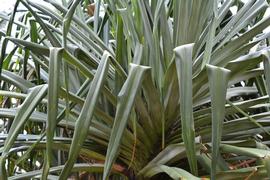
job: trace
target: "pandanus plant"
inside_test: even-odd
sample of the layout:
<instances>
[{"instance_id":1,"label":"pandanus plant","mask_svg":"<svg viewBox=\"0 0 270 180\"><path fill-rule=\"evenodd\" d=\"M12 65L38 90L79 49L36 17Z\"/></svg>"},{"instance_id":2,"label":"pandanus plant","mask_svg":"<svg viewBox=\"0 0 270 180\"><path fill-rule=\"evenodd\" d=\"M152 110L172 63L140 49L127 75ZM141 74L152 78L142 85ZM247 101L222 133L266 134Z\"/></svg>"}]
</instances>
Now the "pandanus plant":
<instances>
[{"instance_id":1,"label":"pandanus plant","mask_svg":"<svg viewBox=\"0 0 270 180\"><path fill-rule=\"evenodd\" d=\"M12 14L0 14L1 19L7 22L6 29L1 30L1 44L0 69L1 87L0 94L1 140L0 175L1 179L27 179L31 178L54 179L82 178L106 179L110 177L114 179L210 179L262 179L270 176L269 144L270 116L269 107L270 77L270 51L268 38L270 34L267 28L270 24L270 18L267 13L268 4L266 0L189 0L75 0L58 2L53 0L36 1L32 0L17 0Z\"/></svg>"}]
</instances>

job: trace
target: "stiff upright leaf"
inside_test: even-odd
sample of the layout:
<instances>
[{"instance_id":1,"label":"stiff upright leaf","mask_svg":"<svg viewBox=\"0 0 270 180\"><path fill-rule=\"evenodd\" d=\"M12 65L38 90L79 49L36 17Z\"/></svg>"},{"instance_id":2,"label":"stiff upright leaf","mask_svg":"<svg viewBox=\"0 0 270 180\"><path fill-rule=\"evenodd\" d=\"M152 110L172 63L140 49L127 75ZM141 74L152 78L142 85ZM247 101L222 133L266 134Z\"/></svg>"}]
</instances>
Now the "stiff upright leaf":
<instances>
[{"instance_id":1,"label":"stiff upright leaf","mask_svg":"<svg viewBox=\"0 0 270 180\"><path fill-rule=\"evenodd\" d=\"M68 159L60 175L59 179L63 180L67 179L70 172L71 171L76 160L80 150L86 137L88 133L88 130L92 120L92 118L95 108L97 102L105 80L108 72L109 64L109 55L107 51L105 51L93 80L86 98L82 109L77 121L76 122L75 129L69 153Z\"/></svg>"},{"instance_id":2,"label":"stiff upright leaf","mask_svg":"<svg viewBox=\"0 0 270 180\"><path fill-rule=\"evenodd\" d=\"M175 53L175 60L177 71L179 87L180 101L180 112L181 118L182 134L182 138L184 142L185 146L187 150L187 155L191 172L196 175L197 175L197 165L195 145L195 140L194 123L193 116L192 93L192 56L193 44L187 44L178 47L174 49Z\"/></svg>"},{"instance_id":3,"label":"stiff upright leaf","mask_svg":"<svg viewBox=\"0 0 270 180\"><path fill-rule=\"evenodd\" d=\"M76 9L76 8L78 5L82 0L77 0L73 1L73 3L71 7L66 14L63 21L63 34L62 45L65 49L66 48L67 42L67 35L69 30L73 15Z\"/></svg>"},{"instance_id":4,"label":"stiff upright leaf","mask_svg":"<svg viewBox=\"0 0 270 180\"><path fill-rule=\"evenodd\" d=\"M59 82L60 76L60 62L62 61L62 57L63 49L61 48L51 48L50 51L49 75L48 94L48 118L46 130L47 137L46 152L46 161L45 161L43 170L42 179L47 179L52 160L52 147L54 135L55 130L56 126L58 111L58 102L60 86L60 80Z\"/></svg>"},{"instance_id":5,"label":"stiff upright leaf","mask_svg":"<svg viewBox=\"0 0 270 180\"><path fill-rule=\"evenodd\" d=\"M225 115L225 109L226 97L227 87L229 76L230 71L224 68L222 68L210 65L206 65L208 75L210 90L211 97L212 117L212 151L211 172L211 179L216 179L216 171L218 160L220 155L219 151L219 147L221 139L222 132L223 122Z\"/></svg>"},{"instance_id":6,"label":"stiff upright leaf","mask_svg":"<svg viewBox=\"0 0 270 180\"><path fill-rule=\"evenodd\" d=\"M118 99L116 113L114 123L112 129L108 146L104 168L103 179L105 180L109 175L113 164L118 154L119 148L121 142L122 136L126 127L128 119L134 103L136 95L143 81L145 72L150 69L149 67L132 64L131 63L130 71L128 77L118 95Z\"/></svg>"}]
</instances>

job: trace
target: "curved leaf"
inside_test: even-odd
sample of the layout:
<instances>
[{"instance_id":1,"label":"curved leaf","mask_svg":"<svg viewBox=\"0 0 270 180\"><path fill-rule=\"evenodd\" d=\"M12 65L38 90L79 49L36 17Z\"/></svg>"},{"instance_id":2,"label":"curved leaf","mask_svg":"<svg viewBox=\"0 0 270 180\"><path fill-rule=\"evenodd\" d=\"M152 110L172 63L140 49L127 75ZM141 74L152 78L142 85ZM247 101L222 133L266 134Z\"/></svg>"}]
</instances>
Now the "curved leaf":
<instances>
[{"instance_id":1,"label":"curved leaf","mask_svg":"<svg viewBox=\"0 0 270 180\"><path fill-rule=\"evenodd\" d=\"M102 88L108 72L109 64L109 54L105 51L97 71L95 75L89 90L83 107L77 121L76 122L75 130L70 150L68 159L60 175L59 179L67 179L68 176L77 158L79 151L82 146L85 139L88 133L88 127L89 127L91 123L94 110L100 94Z\"/></svg>"},{"instance_id":2,"label":"curved leaf","mask_svg":"<svg viewBox=\"0 0 270 180\"><path fill-rule=\"evenodd\" d=\"M3 150L3 152L0 158L0 175L4 178L6 178L6 174L5 163L6 156L13 145L13 144L17 137L20 131L28 119L35 109L38 104L47 93L47 90L48 86L46 85L39 85L41 86L34 87L23 103L19 110L17 112L15 118L9 131L9 133L4 145Z\"/></svg>"},{"instance_id":3,"label":"curved leaf","mask_svg":"<svg viewBox=\"0 0 270 180\"><path fill-rule=\"evenodd\" d=\"M181 120L182 132L182 136L185 146L187 150L187 155L191 172L196 175L198 173L196 155L195 145L195 141L194 122L193 117L192 94L192 55L193 45L195 44L186 44L188 45L183 45L178 47L174 49L175 53L175 60L177 71L179 88L180 100L180 110Z\"/></svg>"},{"instance_id":4,"label":"curved leaf","mask_svg":"<svg viewBox=\"0 0 270 180\"><path fill-rule=\"evenodd\" d=\"M208 76L210 88L211 99L212 119L212 151L211 172L211 179L216 179L216 171L218 160L220 155L219 151L219 147L221 140L223 124L224 119L225 115L225 109L226 97L227 85L230 71L224 68L220 68L215 66L210 65L206 65Z\"/></svg>"},{"instance_id":5,"label":"curved leaf","mask_svg":"<svg viewBox=\"0 0 270 180\"><path fill-rule=\"evenodd\" d=\"M118 95L118 100L115 118L111 133L107 151L106 156L106 158L104 168L103 178L104 180L109 176L111 168L119 152L119 148L124 130L126 127L127 122L136 97L136 95L139 89L144 78L144 75L147 70L149 70L149 67L132 64L131 63L130 70L128 77Z\"/></svg>"}]
</instances>

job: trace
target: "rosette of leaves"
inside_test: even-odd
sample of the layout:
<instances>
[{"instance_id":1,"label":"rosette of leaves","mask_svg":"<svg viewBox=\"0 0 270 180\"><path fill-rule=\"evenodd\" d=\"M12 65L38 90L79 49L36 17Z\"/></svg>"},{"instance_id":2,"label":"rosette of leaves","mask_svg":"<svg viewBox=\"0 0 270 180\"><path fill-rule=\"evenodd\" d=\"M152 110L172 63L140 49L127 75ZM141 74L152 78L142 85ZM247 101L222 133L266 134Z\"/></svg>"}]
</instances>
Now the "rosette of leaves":
<instances>
[{"instance_id":1,"label":"rosette of leaves","mask_svg":"<svg viewBox=\"0 0 270 180\"><path fill-rule=\"evenodd\" d=\"M110 177L117 179L180 179L231 179L266 178L270 175L269 164L269 143L270 115L269 110L270 74L269 33L266 28L270 25L270 18L267 14L268 3L264 0L250 0L243 2L239 0L119 0L115 1L111 0L75 0L58 2L53 0L36 1L30 0L18 0L11 15L0 13L1 21L7 21L7 26L1 30L1 88L0 92L1 102L1 142L0 175L2 179L27 179L31 178L52 179L82 178L106 179Z\"/></svg>"}]
</instances>

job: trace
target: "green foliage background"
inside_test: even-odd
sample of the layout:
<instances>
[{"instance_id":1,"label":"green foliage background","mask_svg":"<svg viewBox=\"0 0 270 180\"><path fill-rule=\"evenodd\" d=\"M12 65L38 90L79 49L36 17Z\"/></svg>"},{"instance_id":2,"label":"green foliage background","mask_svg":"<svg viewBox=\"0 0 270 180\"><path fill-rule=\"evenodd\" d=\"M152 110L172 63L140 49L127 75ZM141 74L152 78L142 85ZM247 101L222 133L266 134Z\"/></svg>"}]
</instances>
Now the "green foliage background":
<instances>
[{"instance_id":1,"label":"green foliage background","mask_svg":"<svg viewBox=\"0 0 270 180\"><path fill-rule=\"evenodd\" d=\"M1 38L0 74L1 82L0 98L1 106L0 113L1 123L0 173L1 179L27 179L31 178L52 179L66 179L70 177L81 180L83 176L106 180L110 176L115 179L211 179L262 179L270 176L269 145L270 116L269 107L270 77L270 57L269 40L270 32L265 30L270 24L270 17L265 12L269 5L266 0L249 0L244 3L238 0L96 0L94 4L91 0L56 1L52 0L37 1L31 0L18 0L11 15L0 14L1 22L7 22L7 27L0 32ZM237 9L235 13L231 11L232 7Z\"/></svg>"}]
</instances>

